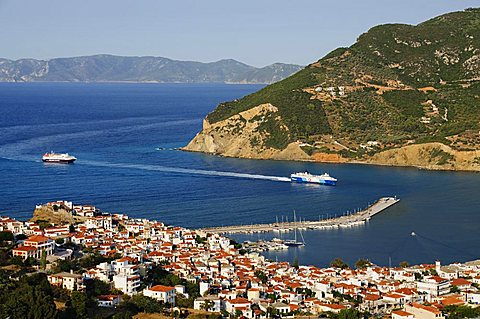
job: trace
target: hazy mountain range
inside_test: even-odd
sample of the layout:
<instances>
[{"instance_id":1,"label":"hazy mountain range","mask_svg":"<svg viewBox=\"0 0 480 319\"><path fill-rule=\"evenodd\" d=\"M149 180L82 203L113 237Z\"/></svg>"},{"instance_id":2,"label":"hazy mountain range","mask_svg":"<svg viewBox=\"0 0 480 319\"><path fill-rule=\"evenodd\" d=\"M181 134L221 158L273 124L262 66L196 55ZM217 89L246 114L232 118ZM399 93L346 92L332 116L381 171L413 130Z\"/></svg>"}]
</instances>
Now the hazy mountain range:
<instances>
[{"instance_id":1,"label":"hazy mountain range","mask_svg":"<svg viewBox=\"0 0 480 319\"><path fill-rule=\"evenodd\" d=\"M65 58L56 58L48 60L26 59L12 60L0 58L0 82L32 82L36 81L73 82L155 82L180 83L272 83L283 79L300 70L301 66L297 65L277 63L261 68L257 68L231 59L227 59L209 63L189 61L181 61L160 57L145 56L141 57L129 57L109 55L95 55L88 56Z\"/></svg>"}]
</instances>

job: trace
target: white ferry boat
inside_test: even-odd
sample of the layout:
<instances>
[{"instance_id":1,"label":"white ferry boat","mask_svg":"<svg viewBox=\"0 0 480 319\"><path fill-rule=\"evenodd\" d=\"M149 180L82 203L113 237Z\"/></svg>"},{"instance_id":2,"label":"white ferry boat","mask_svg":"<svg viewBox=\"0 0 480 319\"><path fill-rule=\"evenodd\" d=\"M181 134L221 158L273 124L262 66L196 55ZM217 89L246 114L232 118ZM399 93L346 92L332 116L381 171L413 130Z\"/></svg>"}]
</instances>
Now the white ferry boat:
<instances>
[{"instance_id":1,"label":"white ferry boat","mask_svg":"<svg viewBox=\"0 0 480 319\"><path fill-rule=\"evenodd\" d=\"M328 185L332 185L332 186L336 185L337 179L331 176L327 173L325 173L321 175L314 175L307 172L297 172L299 173L295 173L291 174L291 181L293 182L306 183L311 183Z\"/></svg>"},{"instance_id":2,"label":"white ferry boat","mask_svg":"<svg viewBox=\"0 0 480 319\"><path fill-rule=\"evenodd\" d=\"M42 158L43 163L44 162L53 163L57 163L68 164L73 163L77 158L67 153L54 153L53 151L49 153L45 153Z\"/></svg>"}]
</instances>

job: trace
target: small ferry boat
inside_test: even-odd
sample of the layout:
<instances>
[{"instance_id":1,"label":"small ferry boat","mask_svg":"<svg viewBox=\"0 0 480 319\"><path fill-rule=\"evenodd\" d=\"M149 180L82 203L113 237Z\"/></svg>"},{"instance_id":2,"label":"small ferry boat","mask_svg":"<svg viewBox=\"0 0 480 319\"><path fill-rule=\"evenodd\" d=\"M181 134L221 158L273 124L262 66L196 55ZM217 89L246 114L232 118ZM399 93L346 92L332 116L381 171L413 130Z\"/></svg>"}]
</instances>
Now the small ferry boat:
<instances>
[{"instance_id":1,"label":"small ferry boat","mask_svg":"<svg viewBox=\"0 0 480 319\"><path fill-rule=\"evenodd\" d=\"M67 153L54 153L53 151L49 153L45 153L42 158L43 163L44 162L53 163L57 163L68 164L73 163L77 158Z\"/></svg>"},{"instance_id":2,"label":"small ferry boat","mask_svg":"<svg viewBox=\"0 0 480 319\"><path fill-rule=\"evenodd\" d=\"M337 179L331 176L327 173L325 173L321 175L314 175L307 172L298 172L300 173L295 173L291 174L291 181L293 182L306 183L311 183L328 185L332 185L332 186L336 185Z\"/></svg>"}]
</instances>

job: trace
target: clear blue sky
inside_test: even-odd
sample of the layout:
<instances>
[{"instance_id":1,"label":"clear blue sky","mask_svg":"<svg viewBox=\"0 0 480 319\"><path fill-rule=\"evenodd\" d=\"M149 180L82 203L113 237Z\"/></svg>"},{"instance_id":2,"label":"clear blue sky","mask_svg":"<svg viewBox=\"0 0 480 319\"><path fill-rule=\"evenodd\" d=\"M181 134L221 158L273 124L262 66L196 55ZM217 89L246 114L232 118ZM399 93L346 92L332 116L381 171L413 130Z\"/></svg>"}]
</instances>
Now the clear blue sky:
<instances>
[{"instance_id":1,"label":"clear blue sky","mask_svg":"<svg viewBox=\"0 0 480 319\"><path fill-rule=\"evenodd\" d=\"M275 62L306 64L316 60L337 47L353 44L357 36L377 24L394 22L415 24L443 13L480 5L479 0L330 0L106 0L0 0L0 56L12 59L31 57L45 59L51 58L106 53L120 55L145 55L162 56L181 60L214 61L226 58L232 58L256 66L262 66Z\"/></svg>"}]
</instances>

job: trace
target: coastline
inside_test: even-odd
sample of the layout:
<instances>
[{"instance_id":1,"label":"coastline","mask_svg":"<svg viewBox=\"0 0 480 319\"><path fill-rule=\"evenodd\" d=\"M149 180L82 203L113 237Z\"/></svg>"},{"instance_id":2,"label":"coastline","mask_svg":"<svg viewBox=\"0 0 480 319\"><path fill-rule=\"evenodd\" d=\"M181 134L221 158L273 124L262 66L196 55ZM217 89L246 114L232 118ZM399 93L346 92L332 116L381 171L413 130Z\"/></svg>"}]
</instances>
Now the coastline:
<instances>
[{"instance_id":1,"label":"coastline","mask_svg":"<svg viewBox=\"0 0 480 319\"><path fill-rule=\"evenodd\" d=\"M314 163L323 164L354 164L375 166L379 166L397 168L406 168L422 170L431 171L452 172L480 173L480 169L460 169L456 168L424 166L418 165L394 164L388 163L370 162L354 160L338 161L320 161L309 159L288 159L251 157L243 156L235 156L218 153L205 152L196 150L188 149L184 146L177 149L184 152L201 153L208 155L222 157L227 158L246 159L250 160L273 161L298 162Z\"/></svg>"}]
</instances>

